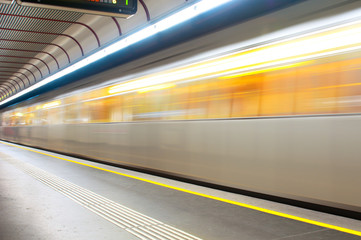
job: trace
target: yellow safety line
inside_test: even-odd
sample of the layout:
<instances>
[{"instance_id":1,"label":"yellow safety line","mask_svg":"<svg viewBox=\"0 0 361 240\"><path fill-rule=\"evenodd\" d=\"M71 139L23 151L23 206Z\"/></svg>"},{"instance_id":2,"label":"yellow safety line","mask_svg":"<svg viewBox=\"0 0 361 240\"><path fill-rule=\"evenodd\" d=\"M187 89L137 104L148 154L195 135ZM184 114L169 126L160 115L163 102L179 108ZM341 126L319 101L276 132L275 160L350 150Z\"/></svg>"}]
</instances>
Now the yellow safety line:
<instances>
[{"instance_id":1,"label":"yellow safety line","mask_svg":"<svg viewBox=\"0 0 361 240\"><path fill-rule=\"evenodd\" d=\"M223 202L243 207L270 214L310 224L327 228L332 229L354 235L361 236L361 232L354 230L341 227L312 220L283 213L251 205L230 200L209 195L200 193L193 191L188 190L161 183L154 181L118 172L102 168L91 165L64 158L41 152L27 148L4 142L0 142L3 144L34 152L40 154L74 163L85 166L108 172L134 179L149 183L171 189L203 197Z\"/></svg>"}]
</instances>

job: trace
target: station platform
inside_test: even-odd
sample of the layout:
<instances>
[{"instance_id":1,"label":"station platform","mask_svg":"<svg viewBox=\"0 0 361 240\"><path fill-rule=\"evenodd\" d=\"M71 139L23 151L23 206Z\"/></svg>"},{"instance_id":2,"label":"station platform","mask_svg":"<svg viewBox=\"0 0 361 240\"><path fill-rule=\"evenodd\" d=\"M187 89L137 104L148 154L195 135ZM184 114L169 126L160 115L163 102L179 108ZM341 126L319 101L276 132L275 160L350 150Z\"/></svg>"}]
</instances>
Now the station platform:
<instances>
[{"instance_id":1,"label":"station platform","mask_svg":"<svg viewBox=\"0 0 361 240\"><path fill-rule=\"evenodd\" d=\"M171 239L250 240L276 240L280 239L307 240L325 239L330 240L346 240L361 239L361 221L327 214L208 188L106 165L37 149L0 141L0 240L16 239L21 240L45 239L49 240L68 239L100 239L104 240L121 239L128 240L143 239L162 240Z\"/></svg>"}]
</instances>

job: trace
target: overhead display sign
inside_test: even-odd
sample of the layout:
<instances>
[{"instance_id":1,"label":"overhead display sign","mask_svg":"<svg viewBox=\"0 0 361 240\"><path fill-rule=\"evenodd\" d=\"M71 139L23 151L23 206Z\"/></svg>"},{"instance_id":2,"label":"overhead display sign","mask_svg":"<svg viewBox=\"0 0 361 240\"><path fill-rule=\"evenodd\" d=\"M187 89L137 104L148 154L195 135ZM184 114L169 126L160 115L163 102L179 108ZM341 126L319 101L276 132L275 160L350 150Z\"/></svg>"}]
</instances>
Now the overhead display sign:
<instances>
[{"instance_id":1,"label":"overhead display sign","mask_svg":"<svg viewBox=\"0 0 361 240\"><path fill-rule=\"evenodd\" d=\"M49 8L61 10L73 11L91 14L93 14L127 18L130 16L135 14L137 10L137 0L16 0L18 4L28 6L36 7Z\"/></svg>"}]
</instances>

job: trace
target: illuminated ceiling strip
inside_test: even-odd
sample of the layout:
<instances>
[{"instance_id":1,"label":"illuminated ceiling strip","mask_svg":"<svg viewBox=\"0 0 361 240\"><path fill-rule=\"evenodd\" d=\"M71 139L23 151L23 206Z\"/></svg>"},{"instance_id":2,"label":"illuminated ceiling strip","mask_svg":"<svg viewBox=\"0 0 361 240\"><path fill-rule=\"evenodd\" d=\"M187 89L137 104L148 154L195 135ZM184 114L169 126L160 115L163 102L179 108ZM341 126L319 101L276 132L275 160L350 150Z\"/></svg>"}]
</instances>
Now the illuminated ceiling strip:
<instances>
[{"instance_id":1,"label":"illuminated ceiling strip","mask_svg":"<svg viewBox=\"0 0 361 240\"><path fill-rule=\"evenodd\" d=\"M5 104L17 98L49 83L64 76L82 68L113 53L118 51L158 33L166 30L170 28L195 17L228 2L233 0L203 0L188 7L146 27L99 51L68 67L46 78L40 82L24 90L5 100L0 102L0 106L1 105Z\"/></svg>"}]
</instances>

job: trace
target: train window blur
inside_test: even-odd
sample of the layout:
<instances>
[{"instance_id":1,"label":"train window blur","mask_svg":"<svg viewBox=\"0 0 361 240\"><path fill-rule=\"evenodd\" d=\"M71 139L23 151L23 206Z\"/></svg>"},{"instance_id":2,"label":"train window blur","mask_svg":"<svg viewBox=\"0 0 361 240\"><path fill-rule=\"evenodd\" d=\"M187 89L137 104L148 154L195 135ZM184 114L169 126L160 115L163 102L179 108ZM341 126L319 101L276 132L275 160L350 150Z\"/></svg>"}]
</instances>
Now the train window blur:
<instances>
[{"instance_id":1,"label":"train window blur","mask_svg":"<svg viewBox=\"0 0 361 240\"><path fill-rule=\"evenodd\" d=\"M209 95L209 85L207 81L203 84L198 82L191 82L189 86L188 109L188 119L202 119L207 118L209 99L211 97L213 97Z\"/></svg>"},{"instance_id":2,"label":"train window blur","mask_svg":"<svg viewBox=\"0 0 361 240\"><path fill-rule=\"evenodd\" d=\"M35 116L34 111L35 111L35 107L29 107L24 110L25 120L25 125L33 125L33 120Z\"/></svg>"},{"instance_id":3,"label":"train window blur","mask_svg":"<svg viewBox=\"0 0 361 240\"><path fill-rule=\"evenodd\" d=\"M154 90L145 90L139 91L134 98L134 120L140 120L138 121L147 120L164 120L169 113L170 91L168 88L172 86L163 85L165 86L159 86L160 89Z\"/></svg>"},{"instance_id":4,"label":"train window blur","mask_svg":"<svg viewBox=\"0 0 361 240\"><path fill-rule=\"evenodd\" d=\"M123 121L128 122L133 120L133 111L134 107L133 98L133 94L125 94L123 98L123 112L122 110L123 116Z\"/></svg>"},{"instance_id":5,"label":"train window blur","mask_svg":"<svg viewBox=\"0 0 361 240\"><path fill-rule=\"evenodd\" d=\"M229 81L218 81L217 80L209 82L209 93L208 118L228 118L231 116L232 100L232 85L230 85Z\"/></svg>"},{"instance_id":6,"label":"train window blur","mask_svg":"<svg viewBox=\"0 0 361 240\"><path fill-rule=\"evenodd\" d=\"M179 120L186 119L187 117L187 105L188 101L187 101L189 93L189 90L186 84L180 84L175 88L171 88L169 92L170 96L169 101L170 99L169 108L169 113L166 119L171 120Z\"/></svg>"},{"instance_id":7,"label":"train window blur","mask_svg":"<svg viewBox=\"0 0 361 240\"><path fill-rule=\"evenodd\" d=\"M72 97L68 97L63 100L64 104L64 118L63 122L67 124L74 124L79 122L79 105L77 102L77 96L70 96Z\"/></svg>"},{"instance_id":8,"label":"train window blur","mask_svg":"<svg viewBox=\"0 0 361 240\"><path fill-rule=\"evenodd\" d=\"M293 113L294 99L294 92L296 77L295 71L289 70L280 70L282 71L268 72L263 74L263 78L260 115L270 116L277 115L290 115Z\"/></svg>"},{"instance_id":9,"label":"train window blur","mask_svg":"<svg viewBox=\"0 0 361 240\"><path fill-rule=\"evenodd\" d=\"M57 107L52 107L54 108L47 109L47 118L48 124L59 124L63 123L61 122L63 111L62 113L61 108Z\"/></svg>"},{"instance_id":10,"label":"train window blur","mask_svg":"<svg viewBox=\"0 0 361 240\"><path fill-rule=\"evenodd\" d=\"M122 111L122 97L120 96L114 96L116 97L111 97L107 99L107 103L106 104L108 108L109 113L108 117L109 116L108 122L120 122L123 120Z\"/></svg>"},{"instance_id":11,"label":"train window blur","mask_svg":"<svg viewBox=\"0 0 361 240\"><path fill-rule=\"evenodd\" d=\"M299 72L296 97L296 113L301 114L328 114L336 112L336 93L335 88L331 88L328 86L334 86L337 82L338 75L337 72L337 63L325 63L309 66L310 67L301 68Z\"/></svg>"},{"instance_id":12,"label":"train window blur","mask_svg":"<svg viewBox=\"0 0 361 240\"><path fill-rule=\"evenodd\" d=\"M326 34L340 34L341 30L336 29L325 33L320 33L302 38L274 44L255 50L245 51L167 71L153 74L117 85L104 87L81 93L77 92L61 99L53 99L46 102L7 111L2 114L2 125L8 126L45 125L53 124L102 123L138 121L207 119L281 116L327 114L350 113L361 113L361 65L360 50L351 52L344 45L344 52L337 55L332 53L333 49L343 50L340 41L333 47L320 53L332 52L324 57L315 56L308 52L296 51L294 56L288 55L294 46L299 46L301 40L309 43L318 39L330 41ZM150 85L149 81L156 79L158 84ZM265 61L263 53L271 55ZM212 73L213 68L222 70ZM278 55L278 50L282 50L282 54ZM333 46L331 41L328 46ZM286 65L283 61L289 61Z\"/></svg>"},{"instance_id":13,"label":"train window blur","mask_svg":"<svg viewBox=\"0 0 361 240\"><path fill-rule=\"evenodd\" d=\"M234 78L232 85L233 85L232 98L233 99L232 104L232 110L231 117L254 117L259 115L260 103L260 97L262 88L262 84L263 74L258 74L254 75Z\"/></svg>"},{"instance_id":14,"label":"train window blur","mask_svg":"<svg viewBox=\"0 0 361 240\"><path fill-rule=\"evenodd\" d=\"M146 116L150 114L146 114L146 100L147 102L146 95L144 94L138 94L133 97L133 106L132 104L133 110L133 120L137 121L142 120L148 120Z\"/></svg>"},{"instance_id":15,"label":"train window blur","mask_svg":"<svg viewBox=\"0 0 361 240\"><path fill-rule=\"evenodd\" d=\"M340 72L340 76L338 90L338 111L341 113L352 113L361 112L361 58L353 59L352 60L346 61L341 65L339 70Z\"/></svg>"},{"instance_id":16,"label":"train window blur","mask_svg":"<svg viewBox=\"0 0 361 240\"><path fill-rule=\"evenodd\" d=\"M104 99L99 99L101 100L97 100L85 103L89 106L89 110L90 122L96 123L99 122L107 122L109 118L109 113L108 108Z\"/></svg>"}]
</instances>

